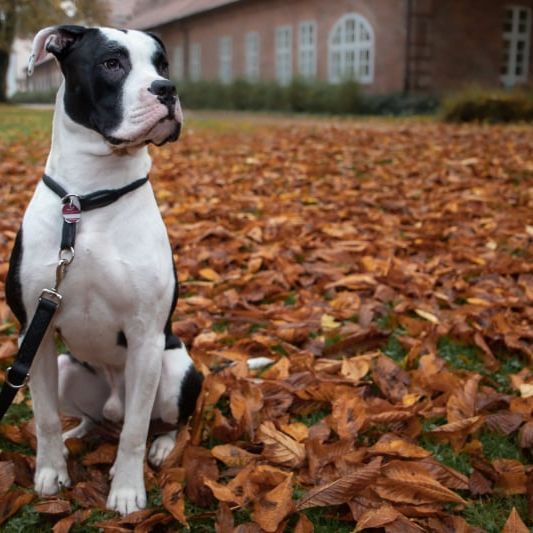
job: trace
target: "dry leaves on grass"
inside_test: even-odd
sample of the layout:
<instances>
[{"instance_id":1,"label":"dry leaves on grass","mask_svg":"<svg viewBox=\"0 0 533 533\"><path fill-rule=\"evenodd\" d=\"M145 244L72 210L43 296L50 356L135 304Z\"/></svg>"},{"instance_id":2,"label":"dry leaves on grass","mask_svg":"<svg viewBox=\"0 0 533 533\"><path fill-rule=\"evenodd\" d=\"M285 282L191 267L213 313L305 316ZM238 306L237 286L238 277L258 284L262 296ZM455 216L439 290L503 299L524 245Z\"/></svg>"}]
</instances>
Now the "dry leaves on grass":
<instances>
[{"instance_id":1,"label":"dry leaves on grass","mask_svg":"<svg viewBox=\"0 0 533 533\"><path fill-rule=\"evenodd\" d=\"M181 295L172 330L184 339L205 376L203 393L189 429L179 432L176 447L161 469L145 468L150 508L125 518L110 516L97 522L104 531L161 531L208 523L219 532L313 532L313 520L331 520L332 528L382 529L387 532L474 532L468 510L479 497L489 507L493 497L518 503L516 509L496 518L506 533L528 531L527 500L533 513L533 471L530 463L533 440L533 264L531 255L533 150L530 129L419 125L356 125L319 122L232 129L221 133L190 127L180 143L154 150L155 167L151 177L172 242L181 282ZM7 418L0 431L0 521L4 523L30 503L42 524L54 525L55 533L66 533L76 524L87 529L91 515L105 506L109 468L116 454L117 429L107 426L82 441L68 441L72 487L53 500L38 500L29 490L33 482L35 434L33 424ZM0 281L3 289L8 258L23 211L45 160L47 144L34 139L0 147L1 201ZM5 368L16 346L14 320L2 299L0 303L0 360ZM513 457L490 450L490 438L497 438L513 447ZM29 399L19 394L17 412L28 411Z\"/></svg>"}]
</instances>

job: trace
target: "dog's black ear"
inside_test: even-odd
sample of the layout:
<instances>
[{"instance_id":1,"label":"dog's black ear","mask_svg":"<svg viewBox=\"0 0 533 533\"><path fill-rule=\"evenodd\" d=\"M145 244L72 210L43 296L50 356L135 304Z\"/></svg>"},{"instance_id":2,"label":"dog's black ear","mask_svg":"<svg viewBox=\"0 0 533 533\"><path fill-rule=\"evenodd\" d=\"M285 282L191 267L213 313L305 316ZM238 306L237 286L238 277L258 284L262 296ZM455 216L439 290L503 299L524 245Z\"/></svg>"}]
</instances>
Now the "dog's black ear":
<instances>
[{"instance_id":1,"label":"dog's black ear","mask_svg":"<svg viewBox=\"0 0 533 533\"><path fill-rule=\"evenodd\" d=\"M163 50L165 54L167 53L166 48L163 42L160 37L156 34L152 32L146 31L145 33L151 37L160 45Z\"/></svg>"},{"instance_id":2,"label":"dog's black ear","mask_svg":"<svg viewBox=\"0 0 533 533\"><path fill-rule=\"evenodd\" d=\"M60 61L64 58L73 45L82 37L87 30L85 26L69 25L48 27L43 29L38 32L33 41L32 50L28 66L28 75L32 75L34 66L39 63L45 58L47 53L51 53Z\"/></svg>"}]
</instances>

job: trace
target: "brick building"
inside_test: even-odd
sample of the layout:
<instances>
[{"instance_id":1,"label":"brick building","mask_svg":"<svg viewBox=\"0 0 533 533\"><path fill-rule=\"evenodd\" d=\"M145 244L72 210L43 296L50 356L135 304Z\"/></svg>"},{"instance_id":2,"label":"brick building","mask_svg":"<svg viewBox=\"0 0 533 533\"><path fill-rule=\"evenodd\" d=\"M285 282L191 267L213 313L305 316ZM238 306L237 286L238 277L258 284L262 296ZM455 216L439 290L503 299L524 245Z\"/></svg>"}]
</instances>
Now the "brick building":
<instances>
[{"instance_id":1,"label":"brick building","mask_svg":"<svg viewBox=\"0 0 533 533\"><path fill-rule=\"evenodd\" d=\"M253 80L275 80L284 85L296 76L335 83L346 78L355 78L371 93L382 94L402 91L440 93L475 84L491 87L524 85L531 81L531 61L533 0L138 0L130 20L120 21L123 26L156 32L167 44L173 78L180 80L218 79L226 83L238 77ZM28 90L55 88L61 78L53 60L37 68Z\"/></svg>"},{"instance_id":2,"label":"brick building","mask_svg":"<svg viewBox=\"0 0 533 533\"><path fill-rule=\"evenodd\" d=\"M224 82L237 78L276 80L283 84L295 76L324 80L334 83L344 78L355 78L372 93L388 93L406 90L436 93L452 90L472 83L489 86L512 86L529 83L531 73L531 32L533 0L329 0L140 0L137 13L128 26L157 32L167 44L173 73L177 79L218 79Z\"/></svg>"}]
</instances>

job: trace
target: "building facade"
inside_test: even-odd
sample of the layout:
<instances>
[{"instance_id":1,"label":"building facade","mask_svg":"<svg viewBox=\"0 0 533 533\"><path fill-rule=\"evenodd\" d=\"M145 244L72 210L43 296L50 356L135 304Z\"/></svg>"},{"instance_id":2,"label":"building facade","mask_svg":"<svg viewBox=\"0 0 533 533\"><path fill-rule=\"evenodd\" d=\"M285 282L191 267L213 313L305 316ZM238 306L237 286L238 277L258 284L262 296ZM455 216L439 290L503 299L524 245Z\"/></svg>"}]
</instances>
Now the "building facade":
<instances>
[{"instance_id":1,"label":"building facade","mask_svg":"<svg viewBox=\"0 0 533 533\"><path fill-rule=\"evenodd\" d=\"M157 1L130 21L131 26L158 33L167 44L175 78L193 80L203 79L227 82L236 78L255 80L275 80L284 85L297 76L336 83L347 78L357 79L371 93L407 91L438 93L458 89L465 85L476 84L493 87L527 84L531 78L531 35L533 0L406 0L195 0Z\"/></svg>"},{"instance_id":2,"label":"building facade","mask_svg":"<svg viewBox=\"0 0 533 533\"><path fill-rule=\"evenodd\" d=\"M240 78L252 81L275 81L286 85L295 77L338 83L346 79L356 79L368 93L383 94L403 91L441 94L473 84L490 87L511 87L530 84L531 74L533 0L139 0L135 11L126 26L156 33L166 42L173 79L179 80L218 80L224 83ZM58 83L49 64L36 69L35 84Z\"/></svg>"}]
</instances>

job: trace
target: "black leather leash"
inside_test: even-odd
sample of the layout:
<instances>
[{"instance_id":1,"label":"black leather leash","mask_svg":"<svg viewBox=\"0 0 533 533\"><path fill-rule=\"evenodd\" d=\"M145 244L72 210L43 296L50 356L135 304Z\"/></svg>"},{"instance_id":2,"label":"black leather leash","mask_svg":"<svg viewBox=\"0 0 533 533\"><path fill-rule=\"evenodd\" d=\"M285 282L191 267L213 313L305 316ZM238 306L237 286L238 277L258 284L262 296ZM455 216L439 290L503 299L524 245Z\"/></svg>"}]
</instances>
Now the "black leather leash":
<instances>
[{"instance_id":1,"label":"black leather leash","mask_svg":"<svg viewBox=\"0 0 533 533\"><path fill-rule=\"evenodd\" d=\"M67 269L74 259L74 247L78 224L81 218L81 212L107 206L113 203L126 194L140 188L148 181L148 177L139 179L121 188L101 190L85 195L70 194L59 184L49 176L45 174L42 179L46 186L61 198L63 222L61 245L58 263L56 269L56 281L53 289L44 289L40 295L36 311L27 329L13 365L7 369L5 381L0 394L0 421L4 416L18 390L24 386L28 380L30 368L50 324L61 303L62 297L58 290Z\"/></svg>"}]
</instances>

